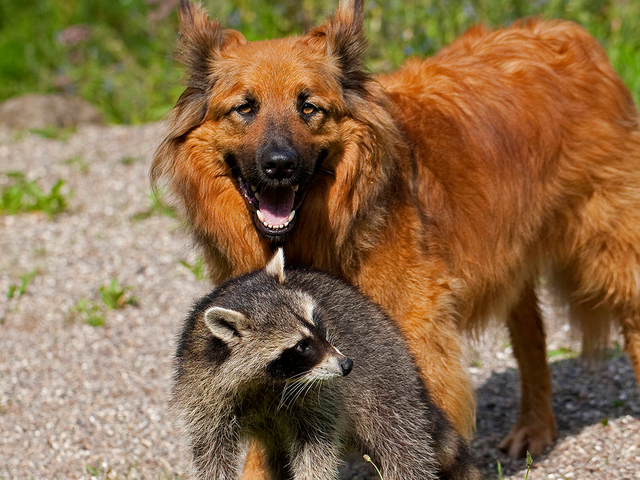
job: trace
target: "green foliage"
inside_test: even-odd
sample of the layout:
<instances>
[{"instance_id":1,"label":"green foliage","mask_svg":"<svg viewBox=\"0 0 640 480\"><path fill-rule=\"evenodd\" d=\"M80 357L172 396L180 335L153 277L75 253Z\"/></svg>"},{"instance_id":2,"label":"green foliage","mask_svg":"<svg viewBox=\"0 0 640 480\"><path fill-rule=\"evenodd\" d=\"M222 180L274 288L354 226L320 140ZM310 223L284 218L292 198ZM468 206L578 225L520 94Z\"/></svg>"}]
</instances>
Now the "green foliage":
<instances>
[{"instance_id":1,"label":"green foliage","mask_svg":"<svg viewBox=\"0 0 640 480\"><path fill-rule=\"evenodd\" d=\"M20 285L11 284L8 289L7 295L7 299L13 299L17 291L19 297L25 294L27 287L31 281L38 274L38 270L35 269L27 273L20 276L21 281Z\"/></svg>"},{"instance_id":2,"label":"green foliage","mask_svg":"<svg viewBox=\"0 0 640 480\"><path fill-rule=\"evenodd\" d=\"M612 349L608 349L606 352L606 357L607 359L611 359L623 357L625 353L619 342L615 342L614 346Z\"/></svg>"},{"instance_id":3,"label":"green foliage","mask_svg":"<svg viewBox=\"0 0 640 480\"><path fill-rule=\"evenodd\" d=\"M96 477L101 474L101 472L99 468L94 467L90 465L86 465L85 467L87 471L87 473L93 477Z\"/></svg>"},{"instance_id":4,"label":"green foliage","mask_svg":"<svg viewBox=\"0 0 640 480\"><path fill-rule=\"evenodd\" d=\"M196 258L193 264L191 264L185 260L182 260L179 262L193 273L197 280L203 280L205 275L205 266L204 262L201 257L196 257Z\"/></svg>"},{"instance_id":5,"label":"green foliage","mask_svg":"<svg viewBox=\"0 0 640 480\"><path fill-rule=\"evenodd\" d=\"M79 156L72 156L63 162L68 165L72 165L76 167L80 173L85 174L89 172L89 166L87 162L83 158Z\"/></svg>"},{"instance_id":6,"label":"green foliage","mask_svg":"<svg viewBox=\"0 0 640 480\"><path fill-rule=\"evenodd\" d=\"M579 353L569 348L564 347L560 347L560 348L552 350L547 351L547 358L561 357L564 358L577 358L579 355Z\"/></svg>"},{"instance_id":7,"label":"green foliage","mask_svg":"<svg viewBox=\"0 0 640 480\"><path fill-rule=\"evenodd\" d=\"M130 218L134 222L138 222L146 219L154 215L168 216L173 218L177 217L175 210L171 207L165 204L162 200L162 192L155 189L148 195L150 201L150 205L148 209L144 211L136 213Z\"/></svg>"},{"instance_id":8,"label":"green foliage","mask_svg":"<svg viewBox=\"0 0 640 480\"><path fill-rule=\"evenodd\" d=\"M160 119L175 102L181 91L179 80L182 70L172 59L178 30L174 0L2 0L0 8L0 100L33 91L46 92L60 91L77 94L96 105L110 122L134 123ZM625 0L417 0L410 2L399 0L368 0L365 4L365 27L370 43L368 62L374 71L387 71L398 66L406 57L431 55L453 40L472 24L482 22L493 27L508 24L524 16L571 19L586 27L604 46L615 69L631 89L636 101L640 101L640 11L640 2ZM239 30L250 40L273 38L305 31L322 21L336 8L338 1L304 0L204 0L205 5L225 26Z\"/></svg>"},{"instance_id":9,"label":"green foliage","mask_svg":"<svg viewBox=\"0 0 640 480\"><path fill-rule=\"evenodd\" d=\"M61 128L51 125L45 127L32 129L29 131L32 133L40 136L44 138L63 141L66 141L78 130L74 127L65 127Z\"/></svg>"},{"instance_id":10,"label":"green foliage","mask_svg":"<svg viewBox=\"0 0 640 480\"><path fill-rule=\"evenodd\" d=\"M98 305L85 299L80 299L71 309L71 313L78 315L83 322L95 327L104 325L105 319L101 309Z\"/></svg>"},{"instance_id":11,"label":"green foliage","mask_svg":"<svg viewBox=\"0 0 640 480\"><path fill-rule=\"evenodd\" d=\"M525 478L525 480L528 480L528 478L531 466L533 462L532 457L529 451L527 451L526 454L526 458L527 470Z\"/></svg>"},{"instance_id":12,"label":"green foliage","mask_svg":"<svg viewBox=\"0 0 640 480\"><path fill-rule=\"evenodd\" d=\"M501 462L499 461L497 461L497 465L498 477L499 480L503 480L503 476Z\"/></svg>"},{"instance_id":13,"label":"green foliage","mask_svg":"<svg viewBox=\"0 0 640 480\"><path fill-rule=\"evenodd\" d=\"M122 308L127 305L137 305L137 300L135 296L127 296L125 293L133 287L123 287L119 285L115 277L108 285L103 285L99 290L101 296L102 304L97 303L86 299L79 299L76 303L70 310L72 317L78 318L85 323L95 327L104 325L106 311Z\"/></svg>"},{"instance_id":14,"label":"green foliage","mask_svg":"<svg viewBox=\"0 0 640 480\"><path fill-rule=\"evenodd\" d=\"M63 2L56 0L4 0L0 5L0 85L0 100L6 98L32 91L48 92L59 91L78 94L98 106L109 121L120 123L133 123L158 119L175 101L179 92L178 82L180 71L171 60L171 52L176 36L176 16L174 11L169 16L157 15L159 5L167 2L150 2L142 0L70 0Z\"/></svg>"},{"instance_id":15,"label":"green foliage","mask_svg":"<svg viewBox=\"0 0 640 480\"><path fill-rule=\"evenodd\" d=\"M49 193L44 193L38 185L36 181L27 181L25 177L24 173L16 171L0 174L0 180L6 176L6 182L0 183L0 214L11 215L25 212L38 211L42 211L51 217L64 211L68 205L68 196L71 194L63 194L61 191L64 181L59 179Z\"/></svg>"},{"instance_id":16,"label":"green foliage","mask_svg":"<svg viewBox=\"0 0 640 480\"><path fill-rule=\"evenodd\" d=\"M113 278L109 285L100 287L99 289L103 303L111 310L115 309L122 308L127 304L132 305L137 305L137 300L135 297L131 296L127 298L125 296L126 291L132 289L132 287L122 287L117 283L117 279Z\"/></svg>"}]
</instances>

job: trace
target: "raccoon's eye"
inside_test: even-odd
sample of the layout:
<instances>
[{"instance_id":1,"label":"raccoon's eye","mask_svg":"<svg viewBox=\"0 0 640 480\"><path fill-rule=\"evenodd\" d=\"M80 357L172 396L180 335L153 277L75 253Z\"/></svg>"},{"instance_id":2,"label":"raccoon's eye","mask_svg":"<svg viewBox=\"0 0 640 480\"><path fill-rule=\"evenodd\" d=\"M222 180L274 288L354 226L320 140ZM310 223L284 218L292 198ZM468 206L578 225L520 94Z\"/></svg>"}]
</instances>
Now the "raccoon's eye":
<instances>
[{"instance_id":1,"label":"raccoon's eye","mask_svg":"<svg viewBox=\"0 0 640 480\"><path fill-rule=\"evenodd\" d=\"M309 352L310 350L310 346L307 340L302 340L294 347L296 351L297 352L301 354L305 354Z\"/></svg>"},{"instance_id":2,"label":"raccoon's eye","mask_svg":"<svg viewBox=\"0 0 640 480\"><path fill-rule=\"evenodd\" d=\"M301 109L301 113L305 115L305 116L309 116L319 111L318 107L310 103L307 102L302 105Z\"/></svg>"}]
</instances>

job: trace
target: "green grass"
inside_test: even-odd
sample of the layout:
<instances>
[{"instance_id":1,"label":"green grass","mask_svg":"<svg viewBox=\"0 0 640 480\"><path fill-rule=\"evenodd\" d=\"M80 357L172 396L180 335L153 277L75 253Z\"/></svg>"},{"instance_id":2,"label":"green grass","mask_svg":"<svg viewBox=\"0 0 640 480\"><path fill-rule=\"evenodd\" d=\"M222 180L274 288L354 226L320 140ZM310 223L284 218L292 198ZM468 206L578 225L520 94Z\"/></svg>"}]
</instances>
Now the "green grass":
<instances>
[{"instance_id":1,"label":"green grass","mask_svg":"<svg viewBox=\"0 0 640 480\"><path fill-rule=\"evenodd\" d=\"M530 469L533 462L532 457L529 451L527 451L526 454L526 458L527 470L525 478L525 480L528 480Z\"/></svg>"},{"instance_id":2,"label":"green grass","mask_svg":"<svg viewBox=\"0 0 640 480\"><path fill-rule=\"evenodd\" d=\"M135 296L126 294L133 287L124 287L119 284L117 279L113 278L110 283L99 288L101 303L96 302L83 298L79 299L76 303L69 311L70 316L69 320L79 320L89 325L96 327L104 325L107 311L123 308L127 305L137 306L138 302Z\"/></svg>"},{"instance_id":3,"label":"green grass","mask_svg":"<svg viewBox=\"0 0 640 480\"><path fill-rule=\"evenodd\" d=\"M528 480L529 474L533 461L532 457L529 451L527 451L526 454L526 459L527 469L526 473L525 480ZM502 466L500 462L501 461L497 461L498 480L503 480L503 477Z\"/></svg>"},{"instance_id":4,"label":"green grass","mask_svg":"<svg viewBox=\"0 0 640 480\"><path fill-rule=\"evenodd\" d=\"M622 347L619 342L615 342L614 347L606 351L606 358L609 359L613 359L622 357L626 354L625 353Z\"/></svg>"},{"instance_id":5,"label":"green grass","mask_svg":"<svg viewBox=\"0 0 640 480\"><path fill-rule=\"evenodd\" d=\"M40 128L29 129L29 132L44 138L62 141L65 142L77 131L76 127L65 127L61 128L51 125Z\"/></svg>"},{"instance_id":6,"label":"green grass","mask_svg":"<svg viewBox=\"0 0 640 480\"><path fill-rule=\"evenodd\" d=\"M203 281L205 274L205 265L203 259L197 256L193 264L192 264L185 260L180 260L179 263L185 267L193 273L197 280Z\"/></svg>"},{"instance_id":7,"label":"green grass","mask_svg":"<svg viewBox=\"0 0 640 480\"><path fill-rule=\"evenodd\" d=\"M123 287L119 285L117 279L113 278L109 284L101 286L99 290L100 292L102 301L108 309L112 310L122 308L127 304L135 306L138 303L136 297L132 296L126 296L126 292L132 289L132 287Z\"/></svg>"},{"instance_id":8,"label":"green grass","mask_svg":"<svg viewBox=\"0 0 640 480\"><path fill-rule=\"evenodd\" d=\"M74 156L65 160L63 164L75 166L79 172L83 174L87 174L89 170L89 165L82 157L78 156Z\"/></svg>"},{"instance_id":9,"label":"green grass","mask_svg":"<svg viewBox=\"0 0 640 480\"><path fill-rule=\"evenodd\" d=\"M139 161L139 159L131 156L126 156L122 157L120 161L123 165L127 165L128 166L132 165L138 161Z\"/></svg>"},{"instance_id":10,"label":"green grass","mask_svg":"<svg viewBox=\"0 0 640 480\"><path fill-rule=\"evenodd\" d=\"M2 0L0 8L0 100L29 92L61 92L78 94L98 107L108 121L118 123L136 123L158 120L172 107L181 92L179 80L183 70L172 60L177 37L177 15L169 0L11 0ZM397 67L406 57L431 55L458 36L471 25L482 22L491 26L506 25L523 16L537 16L574 20L587 28L605 48L614 67L632 91L637 103L640 98L640 2L633 0L447 0L417 0L410 2L399 0L368 0L365 4L365 27L370 43L367 60L374 71L387 71ZM319 23L336 8L338 1L304 0L204 0L205 6L228 27L238 29L250 40L278 37L302 32Z\"/></svg>"},{"instance_id":11,"label":"green grass","mask_svg":"<svg viewBox=\"0 0 640 480\"><path fill-rule=\"evenodd\" d=\"M560 348L552 350L547 351L547 358L551 359L556 357L565 358L577 358L579 355L579 353L569 348L564 347L560 347Z\"/></svg>"},{"instance_id":12,"label":"green grass","mask_svg":"<svg viewBox=\"0 0 640 480\"><path fill-rule=\"evenodd\" d=\"M7 299L11 299L15 297L17 292L17 297L20 297L26 293L27 288L29 284L39 273L37 269L31 271L20 276L21 281L19 285L11 284L9 287L6 295Z\"/></svg>"},{"instance_id":13,"label":"green grass","mask_svg":"<svg viewBox=\"0 0 640 480\"><path fill-rule=\"evenodd\" d=\"M51 217L64 211L68 205L68 199L72 192L63 193L62 189L64 182L60 178L48 193L43 191L36 181L27 181L23 172L15 171L2 174L0 174L0 214L9 215L13 215L26 212L41 211L45 213ZM6 181L2 182L4 176Z\"/></svg>"},{"instance_id":14,"label":"green grass","mask_svg":"<svg viewBox=\"0 0 640 480\"><path fill-rule=\"evenodd\" d=\"M71 308L70 313L80 318L83 322L95 327L101 326L105 323L105 318L99 305L96 304L86 299L79 299L74 306Z\"/></svg>"},{"instance_id":15,"label":"green grass","mask_svg":"<svg viewBox=\"0 0 640 480\"><path fill-rule=\"evenodd\" d=\"M147 195L150 202L150 206L147 210L136 213L131 217L131 221L138 222L145 220L154 215L166 216L174 218L177 217L175 210L171 207L165 204L162 200L163 191L152 190L150 194Z\"/></svg>"}]
</instances>

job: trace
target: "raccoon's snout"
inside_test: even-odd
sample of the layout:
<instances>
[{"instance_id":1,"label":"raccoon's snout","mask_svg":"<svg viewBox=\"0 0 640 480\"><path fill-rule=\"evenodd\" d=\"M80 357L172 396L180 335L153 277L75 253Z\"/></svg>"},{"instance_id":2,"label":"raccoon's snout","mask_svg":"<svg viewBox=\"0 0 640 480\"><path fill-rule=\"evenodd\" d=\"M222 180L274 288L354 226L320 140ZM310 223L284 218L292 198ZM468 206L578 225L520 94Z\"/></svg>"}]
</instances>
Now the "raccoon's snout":
<instances>
[{"instance_id":1,"label":"raccoon's snout","mask_svg":"<svg viewBox=\"0 0 640 480\"><path fill-rule=\"evenodd\" d=\"M260 166L267 177L273 180L283 180L291 178L296 172L298 165L298 156L293 150L289 149L273 148L261 155L260 162Z\"/></svg>"},{"instance_id":2,"label":"raccoon's snout","mask_svg":"<svg viewBox=\"0 0 640 480\"><path fill-rule=\"evenodd\" d=\"M341 376L347 376L351 371L353 367L354 363L350 358L344 356L344 360L340 361L339 365L340 367L341 372Z\"/></svg>"}]
</instances>

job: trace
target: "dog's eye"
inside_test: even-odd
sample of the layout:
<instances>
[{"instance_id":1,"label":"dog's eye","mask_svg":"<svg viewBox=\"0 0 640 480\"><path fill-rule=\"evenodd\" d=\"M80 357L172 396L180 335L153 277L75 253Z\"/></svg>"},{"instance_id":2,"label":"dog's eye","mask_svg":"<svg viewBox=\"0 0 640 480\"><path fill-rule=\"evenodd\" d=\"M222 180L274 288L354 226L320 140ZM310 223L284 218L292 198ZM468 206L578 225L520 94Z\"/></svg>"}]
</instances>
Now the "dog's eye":
<instances>
[{"instance_id":1,"label":"dog's eye","mask_svg":"<svg viewBox=\"0 0 640 480\"><path fill-rule=\"evenodd\" d=\"M254 112L254 109L251 104L247 103L246 103L237 107L236 109L240 114L244 115L248 115Z\"/></svg>"},{"instance_id":2,"label":"dog's eye","mask_svg":"<svg viewBox=\"0 0 640 480\"><path fill-rule=\"evenodd\" d=\"M310 103L305 103L302 105L301 112L305 115L311 115L315 113L319 110L316 106Z\"/></svg>"}]
</instances>

